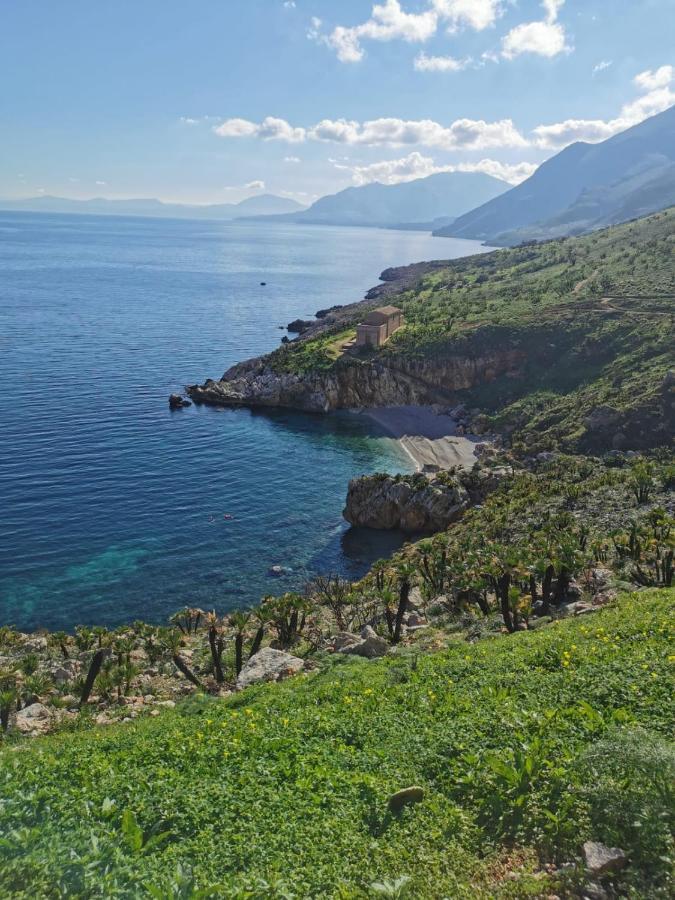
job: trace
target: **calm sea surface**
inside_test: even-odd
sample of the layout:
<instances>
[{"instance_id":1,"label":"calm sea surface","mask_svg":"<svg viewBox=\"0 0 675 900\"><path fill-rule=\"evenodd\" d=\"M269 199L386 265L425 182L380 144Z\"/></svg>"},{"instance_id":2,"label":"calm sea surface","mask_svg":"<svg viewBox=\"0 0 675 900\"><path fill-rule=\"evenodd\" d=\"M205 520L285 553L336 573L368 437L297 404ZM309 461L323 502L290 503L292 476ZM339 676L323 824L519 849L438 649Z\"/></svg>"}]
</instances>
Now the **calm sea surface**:
<instances>
[{"instance_id":1,"label":"calm sea surface","mask_svg":"<svg viewBox=\"0 0 675 900\"><path fill-rule=\"evenodd\" d=\"M198 408L169 412L167 394L209 376L218 378L231 363L274 349L283 333L277 326L326 306L359 300L386 266L475 253L479 245L416 233L363 229L0 213L0 624L70 629L79 623L117 624L137 618L160 622L185 603L223 610L259 601L261 595L296 588L314 571L338 571L355 578L400 540L399 536L351 532L340 517L348 480L359 473L409 470L409 463L396 443L371 431L361 418L345 414L329 417ZM274 564L293 569L281 578L268 574Z\"/></svg>"}]
</instances>

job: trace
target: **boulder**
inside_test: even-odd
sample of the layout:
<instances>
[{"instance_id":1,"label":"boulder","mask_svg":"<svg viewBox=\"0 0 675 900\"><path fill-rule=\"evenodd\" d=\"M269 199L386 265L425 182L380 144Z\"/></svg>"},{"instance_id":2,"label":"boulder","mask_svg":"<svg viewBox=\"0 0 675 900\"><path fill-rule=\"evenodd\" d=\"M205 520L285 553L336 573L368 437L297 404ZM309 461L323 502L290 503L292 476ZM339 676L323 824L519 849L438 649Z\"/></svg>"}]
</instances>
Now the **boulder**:
<instances>
[{"instance_id":1,"label":"boulder","mask_svg":"<svg viewBox=\"0 0 675 900\"><path fill-rule=\"evenodd\" d=\"M337 651L341 653L360 656L368 659L372 659L384 656L389 651L389 644L387 640L379 636L371 626L365 625L361 632L361 639L354 643L349 643L341 649Z\"/></svg>"},{"instance_id":2,"label":"boulder","mask_svg":"<svg viewBox=\"0 0 675 900\"><path fill-rule=\"evenodd\" d=\"M346 647L353 646L360 643L362 639L357 635L350 632L339 632L330 638L329 647L334 652L342 652Z\"/></svg>"},{"instance_id":3,"label":"boulder","mask_svg":"<svg viewBox=\"0 0 675 900\"><path fill-rule=\"evenodd\" d=\"M611 570L601 566L596 566L589 572L589 584L590 588L593 593L601 591L607 587L611 583L613 576Z\"/></svg>"},{"instance_id":4,"label":"boulder","mask_svg":"<svg viewBox=\"0 0 675 900\"><path fill-rule=\"evenodd\" d=\"M81 664L78 660L72 659L65 659L51 665L49 671L56 685L61 686L78 677L81 671Z\"/></svg>"},{"instance_id":5,"label":"boulder","mask_svg":"<svg viewBox=\"0 0 675 900\"><path fill-rule=\"evenodd\" d=\"M16 718L15 727L20 733L32 736L36 736L47 733L51 728L53 720L53 714L47 707L40 703L36 702L18 711Z\"/></svg>"},{"instance_id":6,"label":"boulder","mask_svg":"<svg viewBox=\"0 0 675 900\"><path fill-rule=\"evenodd\" d=\"M178 394L171 394L169 398L169 405L170 409L177 409L185 407L188 407L192 405L191 401L190 401Z\"/></svg>"},{"instance_id":7,"label":"boulder","mask_svg":"<svg viewBox=\"0 0 675 900\"><path fill-rule=\"evenodd\" d=\"M588 841L583 844L583 852L585 864L588 871L593 875L601 875L620 871L628 865L628 859L624 851L619 848L614 847L610 848L600 842Z\"/></svg>"},{"instance_id":8,"label":"boulder","mask_svg":"<svg viewBox=\"0 0 675 900\"><path fill-rule=\"evenodd\" d=\"M411 786L400 790L389 797L389 808L391 812L397 813L401 811L404 806L421 802L424 797L424 789L419 786Z\"/></svg>"},{"instance_id":9,"label":"boulder","mask_svg":"<svg viewBox=\"0 0 675 900\"><path fill-rule=\"evenodd\" d=\"M240 690L254 683L279 680L290 675L294 675L302 669L304 665L303 660L283 651L265 647L248 660L237 677L236 688Z\"/></svg>"}]
</instances>

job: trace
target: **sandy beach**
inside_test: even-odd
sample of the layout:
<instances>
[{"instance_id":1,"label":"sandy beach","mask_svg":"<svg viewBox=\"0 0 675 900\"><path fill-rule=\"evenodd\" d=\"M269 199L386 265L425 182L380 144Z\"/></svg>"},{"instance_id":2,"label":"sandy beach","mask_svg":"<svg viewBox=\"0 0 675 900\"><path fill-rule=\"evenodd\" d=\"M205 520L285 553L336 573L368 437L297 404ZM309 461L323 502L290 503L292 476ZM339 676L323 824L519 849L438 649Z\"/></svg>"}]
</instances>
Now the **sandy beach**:
<instances>
[{"instance_id":1,"label":"sandy beach","mask_svg":"<svg viewBox=\"0 0 675 900\"><path fill-rule=\"evenodd\" d=\"M457 434L457 423L450 416L436 413L433 408L420 406L400 406L366 409L361 412L376 422L392 436L397 439L420 471L426 466L433 466L445 469L455 466L471 468L476 461L475 448L477 444L489 442L485 436Z\"/></svg>"}]
</instances>

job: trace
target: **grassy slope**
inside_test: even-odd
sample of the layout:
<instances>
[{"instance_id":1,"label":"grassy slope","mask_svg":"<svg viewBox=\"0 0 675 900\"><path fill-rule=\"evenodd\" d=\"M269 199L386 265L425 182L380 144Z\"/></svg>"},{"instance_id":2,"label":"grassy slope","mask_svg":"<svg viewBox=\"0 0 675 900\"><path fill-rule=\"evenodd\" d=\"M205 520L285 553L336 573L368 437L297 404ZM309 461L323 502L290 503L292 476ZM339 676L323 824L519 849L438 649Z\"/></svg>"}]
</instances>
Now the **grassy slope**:
<instances>
[{"instance_id":1,"label":"grassy slope","mask_svg":"<svg viewBox=\"0 0 675 900\"><path fill-rule=\"evenodd\" d=\"M456 645L440 653L372 661L328 660L324 671L275 685L258 687L224 701L202 699L127 726L54 736L2 752L0 763L0 895L5 896L143 896L153 884L161 897L195 896L185 874L191 866L200 885L219 885L218 897L367 897L371 881L408 875L412 897L533 897L561 891L550 880L526 874L539 868L531 846L550 858L571 859L589 837L624 846L633 859L624 885L638 897L667 896L666 786L673 760L660 741L674 725L672 635L675 589L624 595L616 608L510 637ZM425 787L425 800L394 818L387 811L387 797L410 783ZM173 874L179 862L184 867L183 886ZM522 864L519 880L504 877ZM169 832L153 844L150 833ZM598 747L594 764L587 752Z\"/></svg>"},{"instance_id":2,"label":"grassy slope","mask_svg":"<svg viewBox=\"0 0 675 900\"><path fill-rule=\"evenodd\" d=\"M576 448L584 435L583 415L601 403L624 409L644 408L656 399L666 370L673 365L671 339L673 328L673 236L675 232L675 207L653 216L586 236L458 260L425 276L415 288L390 300L403 308L409 325L396 334L378 356L395 367L400 361L431 360L516 347L526 350L528 358L524 379L503 378L469 393L464 399L495 415L491 425L514 432L514 442L530 448ZM282 370L303 372L335 365L325 352L330 338L325 336L284 348L271 356L273 365Z\"/></svg>"}]
</instances>

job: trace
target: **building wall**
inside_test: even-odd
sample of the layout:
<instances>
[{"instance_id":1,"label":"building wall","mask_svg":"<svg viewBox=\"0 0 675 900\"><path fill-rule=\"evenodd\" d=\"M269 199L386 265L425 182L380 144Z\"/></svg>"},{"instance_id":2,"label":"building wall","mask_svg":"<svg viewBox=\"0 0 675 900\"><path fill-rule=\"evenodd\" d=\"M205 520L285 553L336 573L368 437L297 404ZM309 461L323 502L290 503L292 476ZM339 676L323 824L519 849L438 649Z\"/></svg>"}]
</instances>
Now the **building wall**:
<instances>
[{"instance_id":1,"label":"building wall","mask_svg":"<svg viewBox=\"0 0 675 900\"><path fill-rule=\"evenodd\" d=\"M381 346L386 340L388 336L387 331L387 323L380 325L369 325L361 324L357 326L357 338L356 343L360 346L369 345L377 347Z\"/></svg>"}]
</instances>

